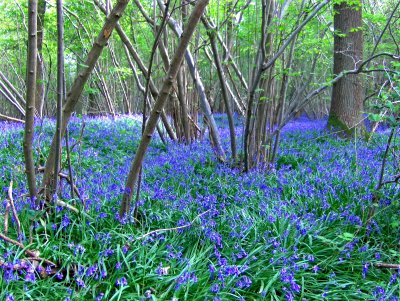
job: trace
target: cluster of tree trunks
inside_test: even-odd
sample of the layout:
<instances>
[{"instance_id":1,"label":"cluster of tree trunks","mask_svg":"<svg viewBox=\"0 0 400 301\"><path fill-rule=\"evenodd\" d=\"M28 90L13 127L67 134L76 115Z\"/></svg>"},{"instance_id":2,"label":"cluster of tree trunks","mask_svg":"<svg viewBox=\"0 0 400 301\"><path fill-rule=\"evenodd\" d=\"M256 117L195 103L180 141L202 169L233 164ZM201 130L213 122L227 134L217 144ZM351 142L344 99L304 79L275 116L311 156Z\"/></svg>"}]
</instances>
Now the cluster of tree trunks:
<instances>
[{"instance_id":1,"label":"cluster of tree trunks","mask_svg":"<svg viewBox=\"0 0 400 301\"><path fill-rule=\"evenodd\" d=\"M299 14L291 33L283 40L274 25L285 18L291 1L261 0L261 17L260 37L253 67L248 77L243 74L233 55L235 27L234 12L238 3L227 1L228 14L225 37L221 36L217 27L205 12L208 0L198 0L195 4L182 0L180 20L175 19L169 10L171 3L160 0L154 1L154 16L150 16L139 0L133 1L138 10L151 28L155 38L148 67L119 22L130 0L118 0L112 10L108 1L106 6L101 1L93 0L95 4L106 17L105 23L82 64L78 62L77 75L67 94L64 71L63 18L64 14L62 0L57 0L58 27L57 86L57 127L46 163L41 187L44 191L44 200L49 202L57 191L58 177L60 170L61 141L73 112L81 110L79 100L91 74L96 78L88 85L90 89L98 88L105 100L103 106L108 113L115 115L117 111L106 80L103 75L103 67L98 60L106 45L113 65L118 71L122 63L115 54L117 46L110 39L114 28L119 36L127 64L132 72L134 82L143 100L143 136L127 177L120 210L120 218L129 214L134 189L140 178L140 173L147 148L156 130L161 139L166 142L163 129L171 140L189 144L199 138L204 131L198 124L199 107L217 158L221 161L227 160L212 109L226 111L230 133L230 161L242 166L245 171L258 167L267 168L274 162L278 150L281 128L305 107L310 100L332 86L332 94L328 125L348 136L357 129L363 129L363 113L364 90L361 74L367 62L363 58L363 48L361 0L349 3L345 1L334 4L334 23L333 80L314 90L310 89L319 55L314 56L307 72L296 78L289 75L296 62L295 49L301 30L332 1L324 0L304 14ZM29 6L27 71L25 99L0 71L0 93L25 121L24 152L30 196L40 205L41 198L37 196L36 180L32 146L35 117L44 117L45 97L43 46L44 16L47 3L43 0L31 0ZM200 73L195 52L189 46L191 40L196 50L200 46L199 40L192 37L200 21L207 34L211 55L204 49L211 66L215 67L220 96L219 104L210 97ZM128 113L135 111L130 98L128 85L121 72L116 71L113 79L121 85L123 112ZM239 156L234 121L235 112L246 117L243 137L243 157ZM153 76L153 63L159 63L165 75L162 81ZM93 92L89 92L89 107L101 109ZM237 15L242 18L243 11L252 1L247 1ZM306 11L306 1L302 0L299 9L302 13ZM160 12L162 19L161 24L157 20L156 11ZM9 116L0 114L0 118L14 120ZM320 33L322 39L327 30Z\"/></svg>"}]
</instances>

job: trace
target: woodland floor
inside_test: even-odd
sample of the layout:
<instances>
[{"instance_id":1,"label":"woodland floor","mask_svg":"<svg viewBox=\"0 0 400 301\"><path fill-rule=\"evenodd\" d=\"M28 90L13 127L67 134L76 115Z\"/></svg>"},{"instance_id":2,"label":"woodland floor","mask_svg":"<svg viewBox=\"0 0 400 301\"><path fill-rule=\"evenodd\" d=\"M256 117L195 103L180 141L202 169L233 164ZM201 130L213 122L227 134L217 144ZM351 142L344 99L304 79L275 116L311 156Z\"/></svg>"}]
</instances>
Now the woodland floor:
<instances>
[{"instance_id":1,"label":"woodland floor","mask_svg":"<svg viewBox=\"0 0 400 301\"><path fill-rule=\"evenodd\" d=\"M40 256L57 264L52 277L40 277L40 266L31 265L20 248L0 239L0 300L254 300L400 300L400 273L398 269L377 268L379 262L400 264L400 185L386 186L379 194L380 202L372 219L368 221L368 213L383 155L386 138L384 133L377 134L368 142L359 139L343 140L324 131L325 120L313 121L303 118L290 123L285 129L276 166L271 172L255 171L245 174L227 165L217 163L207 139L189 146L171 143L164 145L159 140L153 141L146 157L140 203L140 224L135 226L130 219L121 223L117 217L124 182L140 138L140 120L133 117L115 118L74 118L69 127L72 150L71 156L76 184L85 203L70 197L68 185L63 182L62 199L84 211L78 214L61 207L49 215L36 215L27 196L22 151L23 126L0 122L0 155L1 187L0 228L2 232L8 187L13 180L13 197L22 227L22 241L27 249L40 251ZM37 164L43 165L54 129L53 121L46 120L37 124L35 144ZM225 149L229 149L229 134L224 117L217 116ZM8 237L17 239L15 218L10 220ZM178 230L157 231L147 236L152 230L188 226ZM388 163L387 176L393 172L393 165ZM33 217L35 221L31 236L29 229ZM238 120L237 133L242 130Z\"/></svg>"}]
</instances>

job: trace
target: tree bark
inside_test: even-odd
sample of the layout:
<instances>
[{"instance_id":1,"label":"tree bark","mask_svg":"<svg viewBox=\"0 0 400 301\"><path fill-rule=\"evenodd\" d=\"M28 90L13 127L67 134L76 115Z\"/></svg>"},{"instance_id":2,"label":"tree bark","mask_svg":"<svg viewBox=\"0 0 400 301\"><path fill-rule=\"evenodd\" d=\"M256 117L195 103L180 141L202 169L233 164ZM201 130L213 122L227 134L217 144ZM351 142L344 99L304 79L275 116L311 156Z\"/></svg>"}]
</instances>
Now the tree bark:
<instances>
[{"instance_id":1,"label":"tree bark","mask_svg":"<svg viewBox=\"0 0 400 301\"><path fill-rule=\"evenodd\" d=\"M358 0L356 4L349 4L346 2L334 5L334 30L335 28L334 42L333 73L338 76L342 71L355 69L362 63L363 55L362 11L362 1ZM364 95L362 83L362 79L360 74L351 74L342 78L333 84L332 92L331 105L329 116L328 126L335 129L343 131L343 136L348 136L358 129L364 130L362 114Z\"/></svg>"},{"instance_id":2,"label":"tree bark","mask_svg":"<svg viewBox=\"0 0 400 301\"><path fill-rule=\"evenodd\" d=\"M230 102L229 95L227 87L227 81L221 62L218 52L216 41L216 28L212 28L205 18L202 18L203 23L207 30L207 34L209 37L213 55L221 88L222 96L226 109L230 133L230 140L232 156L233 161L236 161L237 157L236 146L236 138L234 122L233 115L233 110Z\"/></svg>"},{"instance_id":3,"label":"tree bark","mask_svg":"<svg viewBox=\"0 0 400 301\"><path fill-rule=\"evenodd\" d=\"M184 32L182 33L178 47L172 60L166 77L164 81L158 97L151 112L145 129L140 143L130 169L126 182L119 214L120 218L122 218L129 212L134 186L137 181L138 177L144 158L145 154L154 132L160 115L167 99L169 98L169 94L178 72L191 38L209 0L198 0L194 8Z\"/></svg>"},{"instance_id":4,"label":"tree bark","mask_svg":"<svg viewBox=\"0 0 400 301\"><path fill-rule=\"evenodd\" d=\"M55 155L55 159L53 181L55 182L50 186L54 189L51 193L52 195L57 192L59 170L60 166L62 146L61 142L62 138L61 126L62 122L62 106L64 98L64 32L63 4L63 0L57 0L56 4L57 8L57 97L56 120L56 134L55 132L56 147L57 151Z\"/></svg>"},{"instance_id":5,"label":"tree bark","mask_svg":"<svg viewBox=\"0 0 400 301\"><path fill-rule=\"evenodd\" d=\"M103 49L106 45L118 21L121 17L129 1L130 0L119 0L107 18L105 23L92 48L88 54L83 68L74 81L65 101L63 108L61 133L64 134L68 123L83 90L84 86L93 70L98 59ZM53 190L50 184L54 169L56 152L58 151L56 147L56 139L54 135L49 154L47 159L43 179L42 184L46 191L51 191ZM52 196L46 195L47 200Z\"/></svg>"},{"instance_id":6,"label":"tree bark","mask_svg":"<svg viewBox=\"0 0 400 301\"><path fill-rule=\"evenodd\" d=\"M29 33L28 42L27 67L26 92L25 125L23 148L24 149L25 171L27 175L27 179L29 190L29 194L32 201L35 200L38 206L37 200L36 181L32 146L33 142L34 134L35 99L36 85L37 46L37 14L38 4L37 0L30 0L28 7L28 35Z\"/></svg>"}]
</instances>

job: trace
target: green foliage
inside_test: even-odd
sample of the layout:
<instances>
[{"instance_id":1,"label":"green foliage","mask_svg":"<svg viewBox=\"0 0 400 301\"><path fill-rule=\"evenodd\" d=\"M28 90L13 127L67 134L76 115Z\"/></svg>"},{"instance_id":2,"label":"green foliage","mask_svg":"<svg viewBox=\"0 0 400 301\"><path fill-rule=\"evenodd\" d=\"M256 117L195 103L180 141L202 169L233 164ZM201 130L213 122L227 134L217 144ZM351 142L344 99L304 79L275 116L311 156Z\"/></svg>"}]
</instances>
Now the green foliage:
<instances>
[{"instance_id":1,"label":"green foliage","mask_svg":"<svg viewBox=\"0 0 400 301\"><path fill-rule=\"evenodd\" d=\"M381 91L377 99L375 99L375 102L370 105L372 110L369 114L369 118L372 122L379 123L381 122L386 124L392 128L396 128L400 126L400 93L398 89L398 85L400 82L399 76L396 72L395 76L389 78L389 85L385 87ZM393 68L395 69L400 65L397 63L393 63Z\"/></svg>"}]
</instances>

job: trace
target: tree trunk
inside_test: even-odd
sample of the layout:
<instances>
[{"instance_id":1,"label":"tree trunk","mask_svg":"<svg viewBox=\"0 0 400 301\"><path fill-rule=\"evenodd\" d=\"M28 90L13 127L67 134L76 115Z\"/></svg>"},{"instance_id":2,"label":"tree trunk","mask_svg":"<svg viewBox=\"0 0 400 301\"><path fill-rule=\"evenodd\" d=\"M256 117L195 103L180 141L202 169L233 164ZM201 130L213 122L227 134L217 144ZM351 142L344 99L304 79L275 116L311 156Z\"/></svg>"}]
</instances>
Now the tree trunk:
<instances>
[{"instance_id":1,"label":"tree trunk","mask_svg":"<svg viewBox=\"0 0 400 301\"><path fill-rule=\"evenodd\" d=\"M351 70L355 69L362 63L363 55L362 11L362 1L358 0L356 4L349 4L346 2L334 5L334 26L335 30L334 43L333 73L337 75L346 70ZM362 113L364 94L362 83L362 77L358 74L350 74L338 80L333 86L332 90L331 107L329 117L328 126L337 130L343 131L344 136L350 135L357 129L364 129Z\"/></svg>"},{"instance_id":2,"label":"tree trunk","mask_svg":"<svg viewBox=\"0 0 400 301\"><path fill-rule=\"evenodd\" d=\"M38 0L38 7L37 30L37 53L38 57L37 62L37 73L36 90L35 105L37 113L39 117L43 117L44 99L45 92L44 69L44 65L42 52L43 44L44 26L44 22L46 7L46 0Z\"/></svg>"},{"instance_id":3,"label":"tree trunk","mask_svg":"<svg viewBox=\"0 0 400 301\"><path fill-rule=\"evenodd\" d=\"M57 6L57 95L56 118L56 134L55 132L56 147L57 151L55 155L55 159L53 180L54 184L50 185L54 190L50 192L52 195L57 192L58 180L58 176L60 167L61 155L62 143L61 145L62 135L61 131L62 117L62 107L64 96L64 29L63 6L63 0L57 0L56 4Z\"/></svg>"},{"instance_id":4,"label":"tree trunk","mask_svg":"<svg viewBox=\"0 0 400 301\"><path fill-rule=\"evenodd\" d=\"M26 99L24 140L23 144L25 163L25 171L27 175L27 179L29 190L29 194L32 201L35 200L38 206L37 198L36 183L34 163L33 152L32 148L34 133L35 100L36 84L37 49L37 14L38 4L37 0L30 0L28 8L28 35L29 33L28 42L27 67L26 92L27 91Z\"/></svg>"},{"instance_id":5,"label":"tree trunk","mask_svg":"<svg viewBox=\"0 0 400 301\"><path fill-rule=\"evenodd\" d=\"M134 186L137 181L138 177L144 158L145 154L154 132L160 115L167 99L169 98L169 94L178 72L191 38L209 0L198 0L194 8L184 32L182 33L178 47L172 60L167 74L162 87L150 115L140 143L130 169L130 171L126 181L125 188L119 213L120 218L122 218L129 212Z\"/></svg>"},{"instance_id":6,"label":"tree trunk","mask_svg":"<svg viewBox=\"0 0 400 301\"><path fill-rule=\"evenodd\" d=\"M216 28L211 28L204 17L203 19L203 23L206 28L210 41L213 55L221 88L222 96L226 109L230 133L230 140L232 156L233 161L236 161L237 157L236 146L236 137L234 124L233 111L230 101L229 95L227 87L227 81L221 61L218 53L218 49L216 43Z\"/></svg>"}]
</instances>

